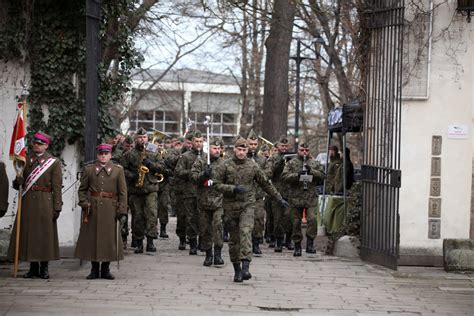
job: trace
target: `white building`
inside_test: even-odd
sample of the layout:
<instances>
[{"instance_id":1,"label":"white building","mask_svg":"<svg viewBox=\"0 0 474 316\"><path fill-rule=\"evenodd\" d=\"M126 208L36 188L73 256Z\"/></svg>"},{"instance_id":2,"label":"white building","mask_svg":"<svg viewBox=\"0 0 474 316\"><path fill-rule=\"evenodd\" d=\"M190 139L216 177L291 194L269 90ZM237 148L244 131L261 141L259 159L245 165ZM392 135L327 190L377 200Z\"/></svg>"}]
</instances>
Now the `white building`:
<instances>
[{"instance_id":1,"label":"white building","mask_svg":"<svg viewBox=\"0 0 474 316\"><path fill-rule=\"evenodd\" d=\"M403 87L401 157L402 183L400 194L400 264L441 264L443 238L474 238L473 223L473 165L474 141L473 137L474 117L474 23L467 23L465 17L456 12L457 1L424 1L426 11L435 8L418 27L420 33L411 35L423 35L423 47L416 45L414 37L405 38L405 45L410 53L405 56L411 63L411 74L408 84ZM417 55L416 51L421 47L421 53ZM406 17L411 18L409 10ZM414 64L416 57L418 64Z\"/></svg>"},{"instance_id":2,"label":"white building","mask_svg":"<svg viewBox=\"0 0 474 316\"><path fill-rule=\"evenodd\" d=\"M140 126L148 130L152 128L177 136L183 134L188 119L193 122L191 129L206 132L206 127L203 123L207 115L211 116L213 129L212 134L223 138L227 144L236 136L239 130L241 102L240 89L235 77L191 69L171 70L164 75L162 70L151 69L142 71L133 77L132 86L132 96L133 110L130 114L128 124L124 124L125 129L129 128L130 133L136 131Z\"/></svg>"}]
</instances>

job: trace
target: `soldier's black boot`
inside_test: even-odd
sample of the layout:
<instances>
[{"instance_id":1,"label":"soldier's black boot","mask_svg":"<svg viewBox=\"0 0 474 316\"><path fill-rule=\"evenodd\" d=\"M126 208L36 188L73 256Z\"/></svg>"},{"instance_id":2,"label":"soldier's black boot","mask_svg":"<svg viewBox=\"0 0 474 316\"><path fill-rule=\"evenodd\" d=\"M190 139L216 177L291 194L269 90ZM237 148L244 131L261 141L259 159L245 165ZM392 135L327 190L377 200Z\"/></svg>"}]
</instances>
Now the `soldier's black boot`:
<instances>
[{"instance_id":1,"label":"soldier's black boot","mask_svg":"<svg viewBox=\"0 0 474 316\"><path fill-rule=\"evenodd\" d=\"M302 255L302 253L301 242L295 242L294 247L294 251L293 256L297 257Z\"/></svg>"},{"instance_id":2,"label":"soldier's black boot","mask_svg":"<svg viewBox=\"0 0 474 316\"><path fill-rule=\"evenodd\" d=\"M259 246L260 241L259 238L253 238L252 241L252 252L257 255L263 254L262 253L262 252Z\"/></svg>"},{"instance_id":3,"label":"soldier's black boot","mask_svg":"<svg viewBox=\"0 0 474 316\"><path fill-rule=\"evenodd\" d=\"M39 267L40 267L38 262L30 262L30 267L28 272L23 275L23 278L32 278L39 277L40 273L39 271Z\"/></svg>"},{"instance_id":4,"label":"soldier's black boot","mask_svg":"<svg viewBox=\"0 0 474 316\"><path fill-rule=\"evenodd\" d=\"M248 280L252 277L249 271L250 260L245 259L243 260L242 261L242 279L244 280Z\"/></svg>"},{"instance_id":5,"label":"soldier's black boot","mask_svg":"<svg viewBox=\"0 0 474 316\"><path fill-rule=\"evenodd\" d=\"M42 261L44 262L40 262L40 266L39 277L42 279L49 279L49 271L48 266L49 268L49 262L47 261Z\"/></svg>"},{"instance_id":6,"label":"soldier's black boot","mask_svg":"<svg viewBox=\"0 0 474 316\"><path fill-rule=\"evenodd\" d=\"M270 241L267 243L269 244L268 247L271 248L275 248L275 238L272 236L270 236Z\"/></svg>"},{"instance_id":7,"label":"soldier's black boot","mask_svg":"<svg viewBox=\"0 0 474 316\"><path fill-rule=\"evenodd\" d=\"M102 262L101 267L100 275L102 279L114 280L115 278L110 272L110 262Z\"/></svg>"},{"instance_id":8,"label":"soldier's black boot","mask_svg":"<svg viewBox=\"0 0 474 316\"><path fill-rule=\"evenodd\" d=\"M229 233L227 229L225 227L223 230L223 240L224 242L228 242L229 240Z\"/></svg>"},{"instance_id":9,"label":"soldier's black boot","mask_svg":"<svg viewBox=\"0 0 474 316\"><path fill-rule=\"evenodd\" d=\"M153 239L151 238L147 238L146 252L156 252L156 247L154 246Z\"/></svg>"},{"instance_id":10,"label":"soldier's black boot","mask_svg":"<svg viewBox=\"0 0 474 316\"><path fill-rule=\"evenodd\" d=\"M316 253L316 249L314 247L314 239L309 237L307 237L306 253L316 254L314 253Z\"/></svg>"},{"instance_id":11,"label":"soldier's black boot","mask_svg":"<svg viewBox=\"0 0 474 316\"><path fill-rule=\"evenodd\" d=\"M197 255L197 240L194 238L189 240L190 246L189 256L190 255Z\"/></svg>"},{"instance_id":12,"label":"soldier's black boot","mask_svg":"<svg viewBox=\"0 0 474 316\"><path fill-rule=\"evenodd\" d=\"M179 237L179 241L180 239L178 249L181 250L185 250L186 248L186 238L184 237Z\"/></svg>"},{"instance_id":13,"label":"soldier's black boot","mask_svg":"<svg viewBox=\"0 0 474 316\"><path fill-rule=\"evenodd\" d=\"M294 246L292 241L291 238L291 233L286 233L285 247L289 250L294 250Z\"/></svg>"},{"instance_id":14,"label":"soldier's black boot","mask_svg":"<svg viewBox=\"0 0 474 316\"><path fill-rule=\"evenodd\" d=\"M123 247L124 251L127 247L127 238L126 236L122 236Z\"/></svg>"},{"instance_id":15,"label":"soldier's black boot","mask_svg":"<svg viewBox=\"0 0 474 316\"><path fill-rule=\"evenodd\" d=\"M212 247L207 250L206 251L206 256L203 265L206 266L211 266L213 262L213 254Z\"/></svg>"},{"instance_id":16,"label":"soldier's black boot","mask_svg":"<svg viewBox=\"0 0 474 316\"><path fill-rule=\"evenodd\" d=\"M135 243L136 245L134 253L139 254L139 253L143 253L143 240L136 240Z\"/></svg>"},{"instance_id":17,"label":"soldier's black boot","mask_svg":"<svg viewBox=\"0 0 474 316\"><path fill-rule=\"evenodd\" d=\"M160 224L160 233L159 237L162 238L169 238L169 237L166 231L166 224Z\"/></svg>"},{"instance_id":18,"label":"soldier's black boot","mask_svg":"<svg viewBox=\"0 0 474 316\"><path fill-rule=\"evenodd\" d=\"M224 264L224 260L222 259L221 250L222 252L222 247L215 246L214 249L214 265L222 265Z\"/></svg>"},{"instance_id":19,"label":"soldier's black boot","mask_svg":"<svg viewBox=\"0 0 474 316\"><path fill-rule=\"evenodd\" d=\"M91 262L91 271L89 275L88 274L87 279L96 279L100 277L100 273L99 272L100 266L99 262Z\"/></svg>"},{"instance_id":20,"label":"soldier's black boot","mask_svg":"<svg viewBox=\"0 0 474 316\"><path fill-rule=\"evenodd\" d=\"M243 282L241 266L240 267L240 263L233 263L234 271L234 282Z\"/></svg>"},{"instance_id":21,"label":"soldier's black boot","mask_svg":"<svg viewBox=\"0 0 474 316\"><path fill-rule=\"evenodd\" d=\"M282 252L283 244L283 238L281 237L277 237L276 240L276 245L274 251L275 252Z\"/></svg>"}]
</instances>

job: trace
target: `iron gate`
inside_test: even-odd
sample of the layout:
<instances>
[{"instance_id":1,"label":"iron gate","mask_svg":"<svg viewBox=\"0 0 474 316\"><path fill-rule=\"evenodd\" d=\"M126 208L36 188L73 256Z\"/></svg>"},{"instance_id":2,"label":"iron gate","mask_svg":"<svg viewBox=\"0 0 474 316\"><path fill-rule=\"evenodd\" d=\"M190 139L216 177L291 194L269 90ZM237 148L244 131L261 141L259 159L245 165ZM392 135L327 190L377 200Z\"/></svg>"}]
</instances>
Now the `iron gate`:
<instances>
[{"instance_id":1,"label":"iron gate","mask_svg":"<svg viewBox=\"0 0 474 316\"><path fill-rule=\"evenodd\" d=\"M364 155L362 167L362 178L363 204L361 218L361 259L396 270L399 251L399 190L401 183L400 158L400 133L402 70L403 31L404 9L404 0L365 0L368 7L367 15L368 45L366 76L366 104L364 122Z\"/></svg>"}]
</instances>

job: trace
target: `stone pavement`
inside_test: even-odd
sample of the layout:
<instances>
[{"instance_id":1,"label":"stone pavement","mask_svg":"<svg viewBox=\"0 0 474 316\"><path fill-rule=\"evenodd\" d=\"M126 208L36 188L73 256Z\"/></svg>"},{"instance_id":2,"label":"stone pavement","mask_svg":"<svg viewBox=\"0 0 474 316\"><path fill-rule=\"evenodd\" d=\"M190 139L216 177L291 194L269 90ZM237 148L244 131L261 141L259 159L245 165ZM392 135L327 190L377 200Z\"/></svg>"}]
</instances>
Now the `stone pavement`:
<instances>
[{"instance_id":1,"label":"stone pavement","mask_svg":"<svg viewBox=\"0 0 474 316\"><path fill-rule=\"evenodd\" d=\"M117 276L115 281L97 280L85 280L91 266L88 262L81 267L78 260L66 259L51 264L50 271L51 277L49 281L17 279L11 277L12 265L0 265L0 315L9 315L212 315L387 315L474 315L474 274L445 273L441 268L402 267L396 272L359 261L347 260L320 254L294 258L290 250L278 255L264 245L264 255L253 260L251 266L252 279L240 284L232 283L233 269L228 259L227 246L225 246L225 265L219 268L202 266L205 255L189 256L187 251L177 251L177 238L172 234L170 240L158 240L158 253L137 255L128 250L124 261L120 263L120 271L114 263L111 271ZM175 221L172 217L168 232L173 232ZM20 276L27 270L27 264L21 264Z\"/></svg>"}]
</instances>

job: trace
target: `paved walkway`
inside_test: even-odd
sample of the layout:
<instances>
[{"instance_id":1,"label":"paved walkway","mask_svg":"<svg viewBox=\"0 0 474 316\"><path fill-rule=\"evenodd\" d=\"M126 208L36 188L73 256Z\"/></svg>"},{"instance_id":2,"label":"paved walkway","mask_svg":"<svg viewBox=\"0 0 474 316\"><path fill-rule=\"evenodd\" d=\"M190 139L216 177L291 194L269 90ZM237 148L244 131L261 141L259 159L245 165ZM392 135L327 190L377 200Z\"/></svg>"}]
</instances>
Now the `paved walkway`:
<instances>
[{"instance_id":1,"label":"paved walkway","mask_svg":"<svg viewBox=\"0 0 474 316\"><path fill-rule=\"evenodd\" d=\"M294 258L290 250L278 255L264 245L264 256L254 259L251 265L252 279L241 284L232 283L233 269L228 260L227 245L225 251L226 266L218 268L201 266L205 255L189 256L187 251L177 251L177 238L173 236L168 240L159 240L157 255L135 255L129 250L118 271L115 263L111 268L117 279L113 281L97 280L85 280L91 265L79 266L79 260L66 259L53 263L50 268L51 280L38 280L12 279L11 274L11 265L0 265L0 315L85 315L89 314L112 315L257 315L272 313L278 315L384 315L388 314L405 315L474 315L474 274L448 274L439 268L424 268L402 267L396 272L359 261L346 260L320 254ZM27 270L27 265L22 265L21 275ZM170 226L174 226L175 219L171 219Z\"/></svg>"}]
</instances>

